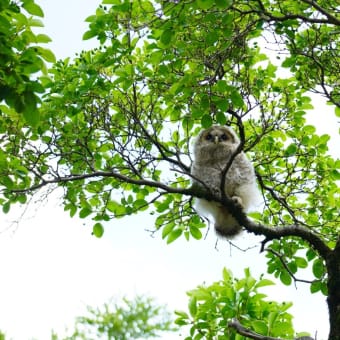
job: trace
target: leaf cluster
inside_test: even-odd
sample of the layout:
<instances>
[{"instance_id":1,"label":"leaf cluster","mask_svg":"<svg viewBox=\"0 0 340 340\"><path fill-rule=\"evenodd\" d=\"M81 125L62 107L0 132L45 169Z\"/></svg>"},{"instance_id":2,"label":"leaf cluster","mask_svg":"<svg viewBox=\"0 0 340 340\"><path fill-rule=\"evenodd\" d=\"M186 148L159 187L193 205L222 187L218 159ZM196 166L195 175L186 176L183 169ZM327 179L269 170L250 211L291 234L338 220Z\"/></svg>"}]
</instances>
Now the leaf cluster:
<instances>
[{"instance_id":1,"label":"leaf cluster","mask_svg":"<svg viewBox=\"0 0 340 340\"><path fill-rule=\"evenodd\" d=\"M273 282L262 277L256 279L252 277L249 269L244 269L245 277L241 279L235 279L229 270L223 269L223 279L208 286L200 286L188 293L189 297L189 303L188 305L189 313L182 311L176 311L177 317L175 322L182 327L190 327L189 334L185 339L189 340L193 339L197 340L202 339L224 339L241 340L247 338L238 334L228 325L231 320L236 319L246 328L255 332L264 338L267 336L284 339L293 339L294 333L292 321L292 317L287 311L292 305L292 303L279 303L267 300L266 295L260 292L260 288L274 284Z\"/></svg>"},{"instance_id":2,"label":"leaf cluster","mask_svg":"<svg viewBox=\"0 0 340 340\"><path fill-rule=\"evenodd\" d=\"M169 313L166 311L165 307L156 305L152 298L140 296L137 296L132 300L124 298L118 303L111 301L98 308L88 307L88 315L84 316L78 317L75 324L75 328L71 335L62 340L75 339L113 339L118 340L141 339L148 339L158 337L160 333L174 331L175 329L172 325Z\"/></svg>"},{"instance_id":3,"label":"leaf cluster","mask_svg":"<svg viewBox=\"0 0 340 340\"><path fill-rule=\"evenodd\" d=\"M45 62L55 63L55 56L50 50L39 46L43 43L47 43L51 40L47 35L34 33L33 29L37 27L42 27L43 25L39 17L43 17L43 10L32 0L27 0L16 2L9 0L1 0L0 5L0 43L1 47L0 56L0 103L4 102L5 105L0 105L0 112L2 117L19 115L17 118L31 125L37 125L39 120L38 104L40 103L40 99L39 95L45 91L44 83L32 75L38 72L47 73ZM2 126L2 132L6 126Z\"/></svg>"}]
</instances>

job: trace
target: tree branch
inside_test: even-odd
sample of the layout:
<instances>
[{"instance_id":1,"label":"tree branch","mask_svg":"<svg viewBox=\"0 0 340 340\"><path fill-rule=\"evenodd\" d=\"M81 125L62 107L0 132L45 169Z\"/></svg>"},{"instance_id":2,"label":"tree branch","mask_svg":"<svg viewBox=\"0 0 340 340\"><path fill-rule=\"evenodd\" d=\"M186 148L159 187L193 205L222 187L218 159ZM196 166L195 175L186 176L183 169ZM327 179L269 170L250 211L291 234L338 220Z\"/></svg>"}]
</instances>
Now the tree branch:
<instances>
[{"instance_id":1,"label":"tree branch","mask_svg":"<svg viewBox=\"0 0 340 340\"><path fill-rule=\"evenodd\" d=\"M226 206L230 212L235 218L248 232L252 232L256 235L262 235L266 237L262 242L262 246L261 251L265 250L264 249L264 245L269 241L275 239L279 239L290 236L295 236L303 239L310 243L313 247L320 255L326 261L332 251L320 237L316 234L312 232L309 228L295 224L277 227L270 227L260 224L256 223L247 217L246 213L230 198L227 197L219 201Z\"/></svg>"},{"instance_id":2,"label":"tree branch","mask_svg":"<svg viewBox=\"0 0 340 340\"><path fill-rule=\"evenodd\" d=\"M333 24L339 26L340 26L340 19L339 19L331 14L318 4L316 1L312 0L303 0L301 1L312 6L313 7L322 14L327 17L328 21Z\"/></svg>"},{"instance_id":3,"label":"tree branch","mask_svg":"<svg viewBox=\"0 0 340 340\"><path fill-rule=\"evenodd\" d=\"M25 193L37 190L45 186L50 184L63 183L92 178L99 177L109 177L114 178L120 181L141 186L147 186L161 189L167 193L176 193L186 195L192 195L193 191L191 189L172 187L167 185L160 182L144 179L135 179L119 173L114 171L95 171L88 174L72 174L68 176L62 177L58 177L48 180L42 180L42 182L25 189L14 189L9 192L16 193Z\"/></svg>"},{"instance_id":4,"label":"tree branch","mask_svg":"<svg viewBox=\"0 0 340 340\"><path fill-rule=\"evenodd\" d=\"M181 188L167 185L163 183L146 179L138 179L130 177L114 171L95 171L88 174L73 174L63 177L58 177L48 180L43 180L40 183L25 189L15 189L8 191L12 193L26 193L37 190L47 185L52 184L64 183L98 177L108 177L117 179L119 181L140 186L146 186L159 189L168 194L178 194L206 199L206 200L219 202L226 206L230 212L236 219L248 232L252 232L256 235L262 235L266 236L262 243L261 251L263 251L266 243L274 239L280 239L284 237L293 236L299 237L309 242L325 261L330 256L331 250L320 237L307 228L296 224L278 227L270 227L256 223L249 219L241 207L236 204L231 198L227 197L220 198L215 196L208 189L195 185L188 188Z\"/></svg>"},{"instance_id":5,"label":"tree branch","mask_svg":"<svg viewBox=\"0 0 340 340\"><path fill-rule=\"evenodd\" d=\"M238 320L234 318L233 320L228 323L228 327L233 329L239 334L247 337L248 338L255 340L282 340L284 339L272 337L259 334L243 326L242 325ZM303 337L296 338L295 340L315 340L311 337L307 336L303 336Z\"/></svg>"},{"instance_id":6,"label":"tree branch","mask_svg":"<svg viewBox=\"0 0 340 340\"><path fill-rule=\"evenodd\" d=\"M308 280L300 279L296 278L292 271L290 269L287 264L283 258L283 255L279 253L272 249L268 248L265 249L265 250L272 253L273 254L278 257L281 263L285 269L293 279L295 283L297 282L308 283L310 284L314 282L315 280L312 281ZM295 286L296 288L296 283ZM319 281L318 279L317 281Z\"/></svg>"},{"instance_id":7,"label":"tree branch","mask_svg":"<svg viewBox=\"0 0 340 340\"><path fill-rule=\"evenodd\" d=\"M304 2L312 6L328 19L315 18L307 17L303 15L299 14L282 14L282 16L277 16L273 14L266 10L264 5L261 0L257 0L257 1L262 12L254 10L259 15L266 21L270 21L281 22L294 19L298 19L304 22L308 23L331 24L338 26L340 25L340 20L328 12L314 1L312 0L301 0Z\"/></svg>"}]
</instances>

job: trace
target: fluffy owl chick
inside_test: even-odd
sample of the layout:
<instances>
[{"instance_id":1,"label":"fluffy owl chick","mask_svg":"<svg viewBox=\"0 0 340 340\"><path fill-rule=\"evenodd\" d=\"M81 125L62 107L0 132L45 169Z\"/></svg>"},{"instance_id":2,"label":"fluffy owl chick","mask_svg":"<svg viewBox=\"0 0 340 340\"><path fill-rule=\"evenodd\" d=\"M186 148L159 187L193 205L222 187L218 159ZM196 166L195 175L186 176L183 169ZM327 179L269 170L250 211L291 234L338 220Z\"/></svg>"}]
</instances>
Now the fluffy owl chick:
<instances>
[{"instance_id":1,"label":"fluffy owl chick","mask_svg":"<svg viewBox=\"0 0 340 340\"><path fill-rule=\"evenodd\" d=\"M196 140L194 146L194 161L192 165L191 172L194 181L200 185L210 189L212 193L221 196L221 186L222 174L233 154L240 142L234 131L230 128L225 126L217 126L215 125L205 130L201 131ZM254 170L251 163L242 151L234 159L226 175L224 189L224 193L231 198L242 207L246 213L252 205L256 205L259 199L259 193L257 188ZM218 234L225 237L230 238L238 234L242 228L226 207L217 202L203 199L197 199L195 207L199 214L207 218L212 217L214 221L215 229Z\"/></svg>"}]
</instances>

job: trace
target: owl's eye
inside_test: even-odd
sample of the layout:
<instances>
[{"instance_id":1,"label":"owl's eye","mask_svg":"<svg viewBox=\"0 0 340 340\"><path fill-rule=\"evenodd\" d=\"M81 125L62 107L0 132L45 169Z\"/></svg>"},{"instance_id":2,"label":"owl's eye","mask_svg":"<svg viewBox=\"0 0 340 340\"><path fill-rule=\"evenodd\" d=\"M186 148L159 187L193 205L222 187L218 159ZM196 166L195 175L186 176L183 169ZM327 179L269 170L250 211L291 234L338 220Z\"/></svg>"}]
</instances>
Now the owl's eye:
<instances>
[{"instance_id":1,"label":"owl's eye","mask_svg":"<svg viewBox=\"0 0 340 340\"><path fill-rule=\"evenodd\" d=\"M229 138L228 137L225 133L221 135L221 140L225 141Z\"/></svg>"},{"instance_id":2,"label":"owl's eye","mask_svg":"<svg viewBox=\"0 0 340 340\"><path fill-rule=\"evenodd\" d=\"M207 133L206 140L208 140L209 141L213 139L213 137L211 133L209 133L208 135Z\"/></svg>"}]
</instances>

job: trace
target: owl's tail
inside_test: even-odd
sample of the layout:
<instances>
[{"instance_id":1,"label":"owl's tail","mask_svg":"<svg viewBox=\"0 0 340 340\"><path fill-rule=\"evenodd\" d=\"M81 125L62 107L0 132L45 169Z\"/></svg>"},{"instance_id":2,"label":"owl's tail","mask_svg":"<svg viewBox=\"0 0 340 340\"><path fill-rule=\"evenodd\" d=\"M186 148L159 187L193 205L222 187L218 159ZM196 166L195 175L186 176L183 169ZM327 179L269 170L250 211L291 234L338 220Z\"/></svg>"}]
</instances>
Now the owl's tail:
<instances>
[{"instance_id":1,"label":"owl's tail","mask_svg":"<svg viewBox=\"0 0 340 340\"><path fill-rule=\"evenodd\" d=\"M208 201L204 199L196 199L195 208L200 215L207 218L212 217L214 221L216 231L218 235L223 236L227 238L231 238L235 236L240 232L242 228L239 224L226 208L222 206L218 203L213 201Z\"/></svg>"},{"instance_id":2,"label":"owl's tail","mask_svg":"<svg viewBox=\"0 0 340 340\"><path fill-rule=\"evenodd\" d=\"M231 238L239 234L242 229L240 225L236 220L229 212L225 207L221 206L219 206L214 217L215 219L215 229L218 235L229 238Z\"/></svg>"}]
</instances>

